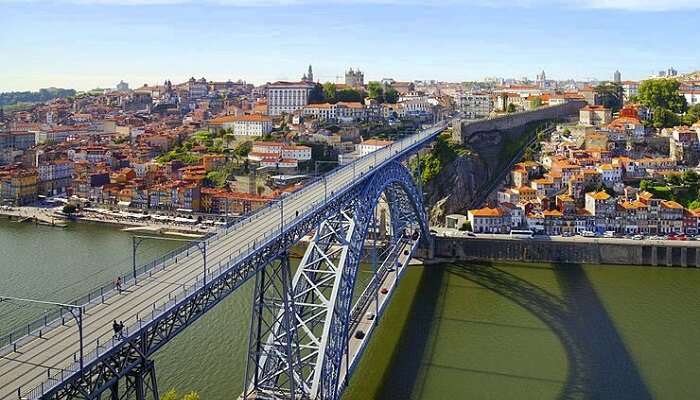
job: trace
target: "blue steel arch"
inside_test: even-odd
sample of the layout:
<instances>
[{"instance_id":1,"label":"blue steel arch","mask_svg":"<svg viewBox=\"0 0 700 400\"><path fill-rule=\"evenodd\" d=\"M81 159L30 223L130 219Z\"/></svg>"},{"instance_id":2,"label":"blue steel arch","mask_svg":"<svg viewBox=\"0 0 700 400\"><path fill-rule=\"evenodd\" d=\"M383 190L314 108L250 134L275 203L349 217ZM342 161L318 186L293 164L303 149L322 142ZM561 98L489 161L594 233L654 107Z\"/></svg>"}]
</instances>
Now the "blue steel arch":
<instances>
[{"instance_id":1,"label":"blue steel arch","mask_svg":"<svg viewBox=\"0 0 700 400\"><path fill-rule=\"evenodd\" d=\"M424 240L429 240L428 224L422 197L418 190L408 169L398 162L393 161L372 174L367 180L360 194L353 203L351 208L355 225L345 265L342 272L340 286L330 327L320 385L320 399L335 399L339 398L338 387L342 357L345 351L349 333L351 305L362 252L374 211L382 194L386 193L389 206L394 240L403 233L403 227L409 222L417 223L421 229Z\"/></svg>"}]
</instances>

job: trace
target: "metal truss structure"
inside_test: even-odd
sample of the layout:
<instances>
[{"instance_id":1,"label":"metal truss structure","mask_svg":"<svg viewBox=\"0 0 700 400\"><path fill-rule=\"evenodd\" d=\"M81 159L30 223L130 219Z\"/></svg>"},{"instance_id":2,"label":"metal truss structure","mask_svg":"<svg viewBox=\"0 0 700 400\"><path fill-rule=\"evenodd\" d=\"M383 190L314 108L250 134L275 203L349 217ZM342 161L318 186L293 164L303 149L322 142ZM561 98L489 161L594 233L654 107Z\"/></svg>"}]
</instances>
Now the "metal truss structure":
<instances>
[{"instance_id":1,"label":"metal truss structure","mask_svg":"<svg viewBox=\"0 0 700 400\"><path fill-rule=\"evenodd\" d=\"M244 394L245 399L287 399L291 398L338 399L344 386L339 381L343 356L347 356L351 317L351 305L364 242L374 216L375 207L381 196L385 195L390 209L392 228L392 244L401 241L407 226L419 227L427 237L426 217L421 197L417 191L406 168L396 163L376 172L364 185L361 193L335 215L320 224L296 272L290 294L280 294L277 287L269 287L275 298L282 297L285 301L276 303L264 302L264 294L256 294L259 298L254 311L247 371L255 371ZM276 314L274 327L270 327L259 308L269 304L269 314ZM279 310L280 303L291 305L295 324L289 327L289 309ZM269 335L264 347L259 346L264 340L261 334ZM259 326L269 327L264 331Z\"/></svg>"},{"instance_id":2,"label":"metal truss structure","mask_svg":"<svg viewBox=\"0 0 700 400\"><path fill-rule=\"evenodd\" d=\"M357 183L330 197L312 212L297 220L263 243L256 243L253 250L241 260L230 261L206 281L188 289L185 294L154 310L151 319L128 331L124 339L114 339L76 371L49 378L38 395L29 393L29 398L56 399L98 399L108 395L110 399L136 398L140 400L158 396L152 357L154 353L248 280L256 277L256 294L246 377L250 385L244 394L251 398L310 398L335 399L339 397L338 379L342 356L346 351L352 297L362 249L374 208L383 193L390 206L394 240L408 224L421 228L424 238L428 237L427 221L421 199L408 170L397 161L391 161L368 173ZM291 283L287 250L311 231L317 233ZM125 383L124 390L120 391L119 382Z\"/></svg>"}]
</instances>

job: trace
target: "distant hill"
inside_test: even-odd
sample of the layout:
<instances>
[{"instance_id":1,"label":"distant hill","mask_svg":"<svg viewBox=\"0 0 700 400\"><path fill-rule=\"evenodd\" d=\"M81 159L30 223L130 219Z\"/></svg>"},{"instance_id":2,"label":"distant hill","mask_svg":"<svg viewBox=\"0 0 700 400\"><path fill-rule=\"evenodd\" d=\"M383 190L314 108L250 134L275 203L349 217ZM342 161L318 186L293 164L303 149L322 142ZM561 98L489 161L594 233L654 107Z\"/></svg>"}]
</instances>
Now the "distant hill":
<instances>
[{"instance_id":1,"label":"distant hill","mask_svg":"<svg viewBox=\"0 0 700 400\"><path fill-rule=\"evenodd\" d=\"M27 91L19 92L8 92L0 93L0 106L12 105L22 103L37 103L49 101L56 98L60 98L72 96L75 96L76 91L72 89L55 88L43 88L36 92Z\"/></svg>"}]
</instances>

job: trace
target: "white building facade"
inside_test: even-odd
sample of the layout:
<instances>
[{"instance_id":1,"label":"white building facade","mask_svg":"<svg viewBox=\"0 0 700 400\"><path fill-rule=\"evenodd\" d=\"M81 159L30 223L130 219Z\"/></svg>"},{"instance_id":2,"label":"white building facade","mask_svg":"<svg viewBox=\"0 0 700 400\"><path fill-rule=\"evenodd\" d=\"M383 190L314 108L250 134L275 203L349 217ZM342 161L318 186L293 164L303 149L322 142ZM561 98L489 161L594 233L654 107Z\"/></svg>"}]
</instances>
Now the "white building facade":
<instances>
[{"instance_id":1,"label":"white building facade","mask_svg":"<svg viewBox=\"0 0 700 400\"><path fill-rule=\"evenodd\" d=\"M308 103L309 96L315 84L308 82L277 82L267 85L266 93L268 105L268 114L272 116L278 116L284 113L291 114L304 108Z\"/></svg>"}]
</instances>

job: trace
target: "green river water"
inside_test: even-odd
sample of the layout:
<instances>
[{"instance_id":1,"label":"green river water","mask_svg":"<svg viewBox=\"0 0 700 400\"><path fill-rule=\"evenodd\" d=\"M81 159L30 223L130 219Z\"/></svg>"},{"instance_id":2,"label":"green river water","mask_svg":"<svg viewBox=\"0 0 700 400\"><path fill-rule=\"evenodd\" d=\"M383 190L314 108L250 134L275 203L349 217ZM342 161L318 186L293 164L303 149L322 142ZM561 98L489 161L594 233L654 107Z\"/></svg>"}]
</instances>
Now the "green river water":
<instances>
[{"instance_id":1,"label":"green river water","mask_svg":"<svg viewBox=\"0 0 700 400\"><path fill-rule=\"evenodd\" d=\"M559 398L628 399L700 399L700 341L700 270L641 267L474 263L413 268L406 273L344 396L345 400L375 399L555 399ZM130 235L112 227L93 225L72 225L65 230L4 221L0 221L0 294L66 301L131 269ZM197 390L204 400L234 399L242 392L252 285L246 284L171 342L155 357L160 389ZM42 309L2 303L0 307L0 334L41 314ZM139 261L145 261L179 244L155 241L142 246Z\"/></svg>"}]
</instances>

